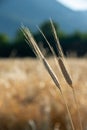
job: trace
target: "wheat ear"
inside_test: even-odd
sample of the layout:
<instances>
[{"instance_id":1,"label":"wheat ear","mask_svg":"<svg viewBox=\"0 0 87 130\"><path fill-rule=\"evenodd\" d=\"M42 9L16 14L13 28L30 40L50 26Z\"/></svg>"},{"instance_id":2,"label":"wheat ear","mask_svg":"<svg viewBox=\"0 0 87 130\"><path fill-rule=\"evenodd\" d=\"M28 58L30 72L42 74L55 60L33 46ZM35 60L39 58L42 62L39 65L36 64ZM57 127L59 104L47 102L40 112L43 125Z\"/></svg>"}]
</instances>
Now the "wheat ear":
<instances>
[{"instance_id":1,"label":"wheat ear","mask_svg":"<svg viewBox=\"0 0 87 130\"><path fill-rule=\"evenodd\" d=\"M79 110L79 106L77 98L74 87L73 88L73 83L70 75L66 67L65 66L64 61L63 63L63 59L64 57L63 52L61 48L61 46L59 42L59 40L57 36L57 34L55 28L51 19L50 18L51 25L53 32L57 45L58 49L57 47L59 55L58 62L62 73L65 79L68 84L72 89L73 90L73 94L75 102L77 108L78 120L79 120L80 130L83 130L81 119L80 111Z\"/></svg>"},{"instance_id":2,"label":"wheat ear","mask_svg":"<svg viewBox=\"0 0 87 130\"><path fill-rule=\"evenodd\" d=\"M75 130L72 120L71 115L69 111L69 109L64 96L62 91L61 88L60 84L56 75L54 72L45 58L39 48L33 37L28 29L29 28L22 28L22 30L29 44L31 44L32 50L33 48L35 55L36 53L36 57L38 54L39 59L40 58L44 65L49 74L57 87L60 91L62 97L67 110L68 114L71 124L73 130Z\"/></svg>"}]
</instances>

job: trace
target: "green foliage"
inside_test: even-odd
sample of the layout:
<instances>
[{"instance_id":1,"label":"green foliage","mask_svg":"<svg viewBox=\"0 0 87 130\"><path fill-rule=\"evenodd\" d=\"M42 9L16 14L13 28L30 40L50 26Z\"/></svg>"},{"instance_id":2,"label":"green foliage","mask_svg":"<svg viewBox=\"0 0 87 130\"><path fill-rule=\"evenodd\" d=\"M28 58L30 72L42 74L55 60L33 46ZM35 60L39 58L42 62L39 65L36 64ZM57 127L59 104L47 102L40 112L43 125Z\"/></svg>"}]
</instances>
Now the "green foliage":
<instances>
[{"instance_id":1,"label":"green foliage","mask_svg":"<svg viewBox=\"0 0 87 130\"><path fill-rule=\"evenodd\" d=\"M11 43L10 45L10 41L7 35L5 34L0 34L0 57L8 57L10 55L12 48Z\"/></svg>"},{"instance_id":2,"label":"green foliage","mask_svg":"<svg viewBox=\"0 0 87 130\"><path fill-rule=\"evenodd\" d=\"M21 30L18 30L15 37L15 43L24 42L25 42L25 38Z\"/></svg>"},{"instance_id":3,"label":"green foliage","mask_svg":"<svg viewBox=\"0 0 87 130\"><path fill-rule=\"evenodd\" d=\"M15 38L12 42L6 34L0 34L0 57L12 57L10 56L21 57L30 56L35 57L34 53L33 52L27 43L26 44L25 38L21 30L18 30L16 34ZM78 31L77 31L70 35L66 35L63 31L60 30L59 25L54 22L53 22L59 39L65 55L67 55L68 52L69 54L75 52L77 56L85 56L83 55L87 54L87 33L82 33ZM52 30L50 21L47 21L43 23L40 27L40 28L53 48L54 48L55 52L57 51L56 45L54 37ZM46 52L47 55L51 55L51 53L47 44L41 33L40 34L39 30L35 33L32 34L34 35L36 42L37 40L38 46L39 44L42 50L46 50L47 54Z\"/></svg>"},{"instance_id":4,"label":"green foliage","mask_svg":"<svg viewBox=\"0 0 87 130\"><path fill-rule=\"evenodd\" d=\"M5 43L9 42L9 40L8 36L4 34L0 34L0 43Z\"/></svg>"},{"instance_id":5,"label":"green foliage","mask_svg":"<svg viewBox=\"0 0 87 130\"><path fill-rule=\"evenodd\" d=\"M3 43L3 44L7 44L9 41L9 40L8 36L4 34L0 34L0 44Z\"/></svg>"},{"instance_id":6,"label":"green foliage","mask_svg":"<svg viewBox=\"0 0 87 130\"><path fill-rule=\"evenodd\" d=\"M26 44L25 38L21 30L19 30L16 35L13 46L14 50L16 50L16 52L15 56L18 57L32 56L33 58L35 56L33 52L27 43Z\"/></svg>"},{"instance_id":7,"label":"green foliage","mask_svg":"<svg viewBox=\"0 0 87 130\"><path fill-rule=\"evenodd\" d=\"M62 37L61 42L64 49L65 55L67 52L72 53L72 52L76 53L76 55L80 57L80 56L84 56L87 52L87 33L76 32L74 33L73 34L68 36L64 39Z\"/></svg>"}]
</instances>

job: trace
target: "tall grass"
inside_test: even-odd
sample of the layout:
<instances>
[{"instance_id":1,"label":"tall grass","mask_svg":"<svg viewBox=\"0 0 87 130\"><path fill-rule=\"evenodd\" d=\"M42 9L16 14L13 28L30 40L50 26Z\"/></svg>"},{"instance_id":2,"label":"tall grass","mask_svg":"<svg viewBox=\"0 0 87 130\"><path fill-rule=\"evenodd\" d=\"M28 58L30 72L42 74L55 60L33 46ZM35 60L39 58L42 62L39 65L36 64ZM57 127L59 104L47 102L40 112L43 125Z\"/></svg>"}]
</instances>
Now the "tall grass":
<instances>
[{"instance_id":1,"label":"tall grass","mask_svg":"<svg viewBox=\"0 0 87 130\"><path fill-rule=\"evenodd\" d=\"M61 94L61 97L65 105L70 121L72 129L73 130L75 130L75 128L72 118L68 105L66 101L66 99L63 93L62 88L58 79L55 73L52 68L49 64L48 62L40 50L37 44L30 31L27 27L22 26L22 31L26 39L26 40L29 45L33 50L35 54L43 63L45 67L52 79L55 84L59 90ZM54 37L56 42L57 51L58 53L58 57L56 54L49 42L46 37L44 33L38 28L42 35L46 41L54 57L56 65L58 63L60 68L63 75L63 76L68 84L72 89L75 102L77 108L77 112L79 124L79 130L83 130L82 127L81 118L79 108L79 106L75 90L73 86L73 83L70 75L64 63L64 55L60 45L59 40L57 36L57 34L55 28L51 19L50 20L50 21Z\"/></svg>"}]
</instances>

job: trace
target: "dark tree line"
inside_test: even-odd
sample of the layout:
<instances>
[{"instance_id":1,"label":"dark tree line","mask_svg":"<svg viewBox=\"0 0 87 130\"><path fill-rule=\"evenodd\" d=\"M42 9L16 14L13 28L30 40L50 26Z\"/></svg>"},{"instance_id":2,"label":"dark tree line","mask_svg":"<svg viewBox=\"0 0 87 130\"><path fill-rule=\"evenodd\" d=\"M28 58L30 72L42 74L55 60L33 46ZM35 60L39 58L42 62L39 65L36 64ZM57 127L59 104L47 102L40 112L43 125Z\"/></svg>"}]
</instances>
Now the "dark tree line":
<instances>
[{"instance_id":1,"label":"dark tree line","mask_svg":"<svg viewBox=\"0 0 87 130\"><path fill-rule=\"evenodd\" d=\"M14 40L12 41L11 42L7 35L3 34L0 34L0 57L27 57L25 56L35 57L35 56L30 46L26 43L25 38L22 32L19 30L16 35ZM84 33L76 32L70 35L65 34L64 32L60 30L59 26L54 22L54 26L55 26L58 37L60 41L60 43L61 45L65 55L67 56L68 54L75 53L78 57L83 56L85 56L87 53L87 33ZM57 54L56 40L55 42L55 40L50 23L48 20L47 22L43 23L40 27L41 31L42 30L46 37L49 42L54 49ZM38 44L42 50L44 54L46 54L48 56L52 55L51 54L51 52L45 40L39 31L39 29L37 32L33 33L33 35Z\"/></svg>"}]
</instances>

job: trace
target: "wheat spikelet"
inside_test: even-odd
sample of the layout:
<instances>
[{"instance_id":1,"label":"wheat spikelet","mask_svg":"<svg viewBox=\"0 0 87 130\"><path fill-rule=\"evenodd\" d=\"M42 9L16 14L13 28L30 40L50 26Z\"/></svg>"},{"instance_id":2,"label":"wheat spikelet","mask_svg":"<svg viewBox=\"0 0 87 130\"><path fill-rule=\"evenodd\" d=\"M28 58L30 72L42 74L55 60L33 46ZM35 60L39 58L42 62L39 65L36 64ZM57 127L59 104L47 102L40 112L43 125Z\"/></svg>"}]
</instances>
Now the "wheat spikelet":
<instances>
[{"instance_id":1,"label":"wheat spikelet","mask_svg":"<svg viewBox=\"0 0 87 130\"><path fill-rule=\"evenodd\" d=\"M64 77L69 85L72 87L72 80L66 68L62 59L62 58L59 57L58 60L59 65L63 74Z\"/></svg>"},{"instance_id":2,"label":"wheat spikelet","mask_svg":"<svg viewBox=\"0 0 87 130\"><path fill-rule=\"evenodd\" d=\"M78 118L80 127L80 130L83 130L81 119L79 108L79 106L76 95L75 90L73 86L73 84L70 74L69 74L63 61L64 55L63 54L63 50L62 52L61 46L59 42L59 40L57 36L57 34L55 28L51 19L50 18L51 25L53 32L57 45L58 49L57 47L59 55L58 60L59 65L62 73L65 79L68 84L72 89L73 90L73 94L75 102L77 109Z\"/></svg>"}]
</instances>

